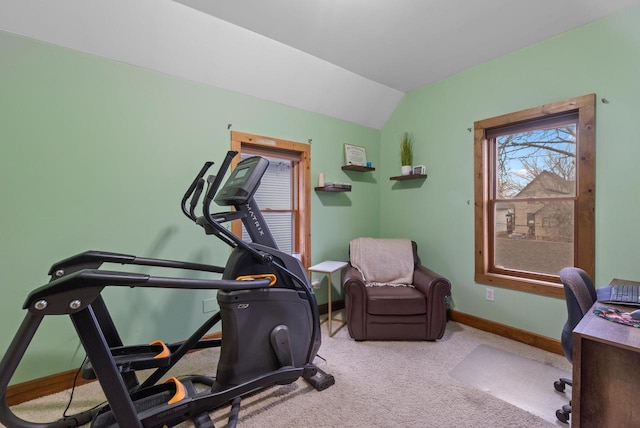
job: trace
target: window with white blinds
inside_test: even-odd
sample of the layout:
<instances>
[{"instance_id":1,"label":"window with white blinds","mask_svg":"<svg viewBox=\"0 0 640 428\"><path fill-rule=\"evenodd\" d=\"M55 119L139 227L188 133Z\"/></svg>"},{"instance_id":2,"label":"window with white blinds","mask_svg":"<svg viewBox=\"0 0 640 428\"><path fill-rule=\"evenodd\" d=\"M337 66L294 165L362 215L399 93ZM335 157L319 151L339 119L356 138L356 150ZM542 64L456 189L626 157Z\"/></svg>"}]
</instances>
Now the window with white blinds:
<instances>
[{"instance_id":1,"label":"window with white blinds","mask_svg":"<svg viewBox=\"0 0 640 428\"><path fill-rule=\"evenodd\" d=\"M295 212L296 208L293 173L294 161L290 159L261 155L269 161L269 166L254 197L280 250L290 254L294 252L294 243L296 226L295 221L296 217ZM242 239L250 240L248 235L243 225L242 230ZM254 156L249 151L241 154L242 159Z\"/></svg>"},{"instance_id":2,"label":"window with white blinds","mask_svg":"<svg viewBox=\"0 0 640 428\"><path fill-rule=\"evenodd\" d=\"M298 255L304 266L310 266L311 254L310 213L310 145L293 141L235 131L231 131L231 149L239 153L241 159L256 155L266 158L270 163L255 197L258 205L269 227L280 250L286 253ZM247 239L247 234L244 230L240 221L234 221L231 226L234 233Z\"/></svg>"}]
</instances>

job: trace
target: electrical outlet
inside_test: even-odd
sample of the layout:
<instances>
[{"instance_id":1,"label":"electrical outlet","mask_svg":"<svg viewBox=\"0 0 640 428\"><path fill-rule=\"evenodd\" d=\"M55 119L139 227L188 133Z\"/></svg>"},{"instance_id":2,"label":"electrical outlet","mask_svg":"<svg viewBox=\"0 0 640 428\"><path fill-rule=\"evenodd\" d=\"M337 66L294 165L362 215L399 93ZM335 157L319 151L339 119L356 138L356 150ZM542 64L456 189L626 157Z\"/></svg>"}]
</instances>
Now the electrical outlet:
<instances>
[{"instance_id":1,"label":"electrical outlet","mask_svg":"<svg viewBox=\"0 0 640 428\"><path fill-rule=\"evenodd\" d=\"M202 301L203 307L203 313L207 313L215 311L218 309L217 299L215 298L209 298L211 299L206 299Z\"/></svg>"},{"instance_id":2,"label":"electrical outlet","mask_svg":"<svg viewBox=\"0 0 640 428\"><path fill-rule=\"evenodd\" d=\"M486 300L490 301L494 301L494 289L492 288L486 288Z\"/></svg>"}]
</instances>

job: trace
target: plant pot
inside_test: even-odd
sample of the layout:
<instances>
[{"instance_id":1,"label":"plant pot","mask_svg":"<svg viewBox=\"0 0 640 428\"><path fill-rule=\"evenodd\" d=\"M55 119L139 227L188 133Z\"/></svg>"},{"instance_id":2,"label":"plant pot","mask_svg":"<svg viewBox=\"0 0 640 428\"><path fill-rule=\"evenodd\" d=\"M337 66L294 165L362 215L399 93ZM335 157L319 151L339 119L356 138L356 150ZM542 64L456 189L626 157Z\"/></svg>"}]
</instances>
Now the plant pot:
<instances>
[{"instance_id":1,"label":"plant pot","mask_svg":"<svg viewBox=\"0 0 640 428\"><path fill-rule=\"evenodd\" d=\"M412 169L411 165L402 165L401 168L401 175L405 176L411 174L411 169Z\"/></svg>"}]
</instances>

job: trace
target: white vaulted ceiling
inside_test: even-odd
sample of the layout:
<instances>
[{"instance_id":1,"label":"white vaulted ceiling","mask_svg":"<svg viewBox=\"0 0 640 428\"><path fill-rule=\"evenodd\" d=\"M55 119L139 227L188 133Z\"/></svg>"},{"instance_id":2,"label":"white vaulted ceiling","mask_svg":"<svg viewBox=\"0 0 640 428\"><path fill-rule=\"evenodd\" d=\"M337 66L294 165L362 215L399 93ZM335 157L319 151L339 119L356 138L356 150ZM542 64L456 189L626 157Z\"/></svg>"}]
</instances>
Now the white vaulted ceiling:
<instances>
[{"instance_id":1,"label":"white vaulted ceiling","mask_svg":"<svg viewBox=\"0 0 640 428\"><path fill-rule=\"evenodd\" d=\"M577 27L635 4L640 0L250 0L0 0L0 30L6 31L176 76L231 90L378 129L383 126L406 92Z\"/></svg>"}]
</instances>

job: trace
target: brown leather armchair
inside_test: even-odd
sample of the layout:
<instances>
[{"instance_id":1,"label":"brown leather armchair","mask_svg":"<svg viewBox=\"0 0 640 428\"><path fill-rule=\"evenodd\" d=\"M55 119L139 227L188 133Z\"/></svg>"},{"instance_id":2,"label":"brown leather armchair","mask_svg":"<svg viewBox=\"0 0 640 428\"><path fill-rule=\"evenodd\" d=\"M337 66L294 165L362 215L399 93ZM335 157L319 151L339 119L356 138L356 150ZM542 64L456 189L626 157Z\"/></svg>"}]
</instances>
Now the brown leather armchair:
<instances>
[{"instance_id":1,"label":"brown leather armchair","mask_svg":"<svg viewBox=\"0 0 640 428\"><path fill-rule=\"evenodd\" d=\"M450 294L451 284L446 278L421 265L417 250L417 244L411 240L414 267L413 276L413 287L401 286L366 286L361 272L350 264L343 278L345 296L346 316L349 334L356 340L424 340L433 341L443 337L447 320L445 298ZM373 282L376 278L367 278L368 282Z\"/></svg>"}]
</instances>

